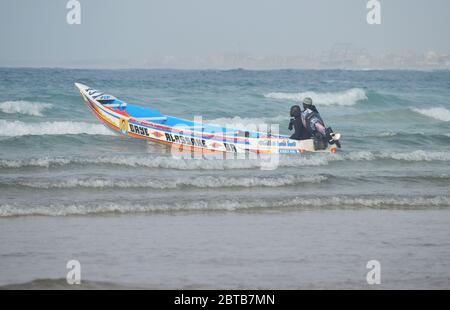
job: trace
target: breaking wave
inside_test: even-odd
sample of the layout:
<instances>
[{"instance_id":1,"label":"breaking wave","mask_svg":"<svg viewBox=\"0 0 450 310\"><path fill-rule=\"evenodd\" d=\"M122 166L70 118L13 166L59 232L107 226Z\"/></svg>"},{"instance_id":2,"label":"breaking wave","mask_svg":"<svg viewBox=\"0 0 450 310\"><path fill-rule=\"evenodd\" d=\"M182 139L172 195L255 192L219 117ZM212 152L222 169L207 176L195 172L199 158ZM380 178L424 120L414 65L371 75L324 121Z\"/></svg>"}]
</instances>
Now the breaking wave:
<instances>
[{"instance_id":1,"label":"breaking wave","mask_svg":"<svg viewBox=\"0 0 450 310\"><path fill-rule=\"evenodd\" d=\"M40 103L24 101L8 101L0 103L0 109L3 113L14 114L14 113L35 116L43 116L42 112L46 109L51 108L53 105L46 103Z\"/></svg>"},{"instance_id":2,"label":"breaking wave","mask_svg":"<svg viewBox=\"0 0 450 310\"><path fill-rule=\"evenodd\" d=\"M386 158L390 158L395 160L412 161L428 161L426 162L435 161L450 161L450 152L427 152L422 150L418 150L418 151L403 153L396 153L388 154L390 153L385 153L384 157Z\"/></svg>"},{"instance_id":3,"label":"breaking wave","mask_svg":"<svg viewBox=\"0 0 450 310\"><path fill-rule=\"evenodd\" d=\"M274 92L264 95L267 98L279 100L287 100L299 102L302 102L305 97L311 97L313 100L313 102L322 105L336 105L347 106L354 105L360 101L367 100L368 98L364 89L357 88L353 88L348 90L339 92L334 92L320 93L309 91L308 92L292 93Z\"/></svg>"},{"instance_id":4,"label":"breaking wave","mask_svg":"<svg viewBox=\"0 0 450 310\"><path fill-rule=\"evenodd\" d=\"M339 197L300 198L300 197L282 200L269 200L265 199L251 200L233 200L193 201L166 203L162 202L125 204L109 203L88 205L84 204L53 205L43 206L34 206L14 205L8 204L0 205L0 217L25 216L37 215L46 216L61 216L118 213L118 214L160 212L189 211L236 211L240 210L289 209L309 209L313 208L334 209L374 208L379 209L387 209L442 208L446 208L450 206L450 197L446 196L416 197L362 197L343 196Z\"/></svg>"},{"instance_id":5,"label":"breaking wave","mask_svg":"<svg viewBox=\"0 0 450 310\"><path fill-rule=\"evenodd\" d=\"M413 108L412 110L415 112L420 114L434 119L440 121L446 122L450 122L450 110L440 107L441 108L435 107L437 108L423 109Z\"/></svg>"},{"instance_id":6,"label":"breaking wave","mask_svg":"<svg viewBox=\"0 0 450 310\"><path fill-rule=\"evenodd\" d=\"M45 168L63 166L72 164L77 165L109 165L131 167L159 168L183 170L217 170L240 169L246 169L259 168L265 163L261 160L231 159L222 160L218 159L177 159L166 156L160 156L156 157L152 156L106 156L108 157L82 158L48 157L29 159L18 160L0 159L0 168L44 167ZM298 158L289 162L282 163L282 165L295 166L319 166L327 163L328 159L326 157L308 158Z\"/></svg>"},{"instance_id":7,"label":"breaking wave","mask_svg":"<svg viewBox=\"0 0 450 310\"><path fill-rule=\"evenodd\" d=\"M232 128L248 130L252 129L257 130L257 128L252 128L249 126L255 125L257 126L263 124L270 124L282 122L287 120L286 115L280 115L272 117L248 118L244 118L237 116L229 118L219 118L213 119L206 121L210 124L214 124L222 126L226 126L226 128Z\"/></svg>"},{"instance_id":8,"label":"breaking wave","mask_svg":"<svg viewBox=\"0 0 450 310\"><path fill-rule=\"evenodd\" d=\"M224 160L216 159L178 159L167 156L132 156L119 155L115 156L91 157L76 157L72 158L62 157L47 157L27 159L0 159L0 168L11 169L34 167L41 167L46 168L70 165L106 165L132 167L157 168L184 170L218 170L241 169L249 169L260 168L269 161L254 159L228 159ZM413 162L450 161L450 152L428 152L421 150L410 152L375 152L365 151L337 154L320 154L289 156L280 156L279 160L278 167L319 166L327 165L332 162L347 161L361 161L394 160Z\"/></svg>"},{"instance_id":9,"label":"breaking wave","mask_svg":"<svg viewBox=\"0 0 450 310\"><path fill-rule=\"evenodd\" d=\"M0 185L20 186L43 189L60 188L94 188L98 189L107 188L141 188L164 189L174 189L186 187L202 188L206 188L253 187L274 187L289 186L307 183L319 183L328 179L326 176L319 175L315 176L300 176L288 175L281 177L233 177L211 176L205 176L171 180L147 179L142 179L134 178L131 180L119 180L99 178L74 178L66 180L44 181L30 182L32 181L24 181L0 183Z\"/></svg>"},{"instance_id":10,"label":"breaking wave","mask_svg":"<svg viewBox=\"0 0 450 310\"><path fill-rule=\"evenodd\" d=\"M41 122L27 123L19 121L12 121L0 120L0 126L2 129L0 132L0 136L13 137L31 135L66 135L70 134L74 135L78 134L101 135L115 135L112 131L108 130L104 125L98 124L93 124L85 122L59 121L53 122Z\"/></svg>"}]
</instances>

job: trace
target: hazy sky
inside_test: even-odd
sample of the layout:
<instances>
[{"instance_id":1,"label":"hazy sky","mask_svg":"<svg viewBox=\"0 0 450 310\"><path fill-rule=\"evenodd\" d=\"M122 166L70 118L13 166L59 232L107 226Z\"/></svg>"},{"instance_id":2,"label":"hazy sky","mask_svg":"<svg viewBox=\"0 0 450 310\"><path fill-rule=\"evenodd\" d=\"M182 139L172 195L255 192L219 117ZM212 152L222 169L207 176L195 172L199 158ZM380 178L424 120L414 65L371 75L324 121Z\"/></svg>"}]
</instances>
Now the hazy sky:
<instances>
[{"instance_id":1,"label":"hazy sky","mask_svg":"<svg viewBox=\"0 0 450 310\"><path fill-rule=\"evenodd\" d=\"M431 50L448 53L450 49L450 0L382 0L382 24L374 26L366 23L366 0L81 0L81 25L67 25L66 18L68 0L0 0L0 66L67 66L102 63L106 64L115 63L132 64L141 62L156 56L201 57L217 54L239 53L259 56L282 55L300 55L312 52L316 53L330 48L334 43L347 42L356 48L363 48L373 53L388 52L402 53L407 51L420 52Z\"/></svg>"}]
</instances>

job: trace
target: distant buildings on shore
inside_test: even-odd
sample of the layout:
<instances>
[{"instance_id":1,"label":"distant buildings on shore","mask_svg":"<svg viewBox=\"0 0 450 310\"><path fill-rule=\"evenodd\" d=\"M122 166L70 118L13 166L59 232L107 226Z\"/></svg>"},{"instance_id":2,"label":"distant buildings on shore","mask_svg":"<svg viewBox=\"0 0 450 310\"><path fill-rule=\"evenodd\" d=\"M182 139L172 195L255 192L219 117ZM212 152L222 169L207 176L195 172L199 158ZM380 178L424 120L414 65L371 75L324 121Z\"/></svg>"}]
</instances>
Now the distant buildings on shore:
<instances>
[{"instance_id":1,"label":"distant buildings on shore","mask_svg":"<svg viewBox=\"0 0 450 310\"><path fill-rule=\"evenodd\" d=\"M415 52L377 52L355 48L349 43L334 44L330 49L319 52L299 51L297 55L286 56L276 55L255 55L240 53L225 53L206 56L164 56L148 55L147 57L131 59L124 58L120 59L102 59L78 60L42 63L38 65L20 61L16 61L6 65L12 67L49 67L72 68L114 69L220 69L226 70L239 68L252 70L279 69L347 69L351 70L390 69L415 69L419 70L440 69L450 70L450 53L446 53L430 50L421 53Z\"/></svg>"},{"instance_id":2,"label":"distant buildings on shore","mask_svg":"<svg viewBox=\"0 0 450 310\"><path fill-rule=\"evenodd\" d=\"M136 64L140 67L149 68L172 68L189 69L194 68L203 69L207 68L218 69L230 69L234 68L255 69L281 69L285 68L300 69L450 69L450 54L433 51L428 51L424 53L420 53L408 52L400 54L390 52L382 53L372 53L364 49L354 49L348 44L336 44L330 49L317 54L312 52L290 56L281 56L277 55L267 56L258 56L235 53L210 55L205 57L178 57L174 56L150 57L141 64Z\"/></svg>"}]
</instances>

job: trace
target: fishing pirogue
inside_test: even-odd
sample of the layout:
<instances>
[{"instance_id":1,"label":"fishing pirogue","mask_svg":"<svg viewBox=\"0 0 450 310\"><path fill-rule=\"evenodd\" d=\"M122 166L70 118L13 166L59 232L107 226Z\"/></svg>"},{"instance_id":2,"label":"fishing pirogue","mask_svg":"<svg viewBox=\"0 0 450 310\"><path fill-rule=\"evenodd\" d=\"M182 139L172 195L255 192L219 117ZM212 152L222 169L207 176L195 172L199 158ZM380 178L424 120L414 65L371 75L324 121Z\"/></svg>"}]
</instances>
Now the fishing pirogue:
<instances>
[{"instance_id":1,"label":"fishing pirogue","mask_svg":"<svg viewBox=\"0 0 450 310\"><path fill-rule=\"evenodd\" d=\"M266 132L234 129L211 124L205 124L162 114L158 111L150 108L129 104L110 95L101 92L79 83L75 83L82 97L95 116L107 126L115 131L134 138L145 139L186 149L198 151L226 152L239 153L253 152L261 154L288 153L297 154L307 152L330 152L335 153L339 144L340 135L331 133L323 143L317 143L316 139L298 140L291 139L287 136L271 134Z\"/></svg>"}]
</instances>

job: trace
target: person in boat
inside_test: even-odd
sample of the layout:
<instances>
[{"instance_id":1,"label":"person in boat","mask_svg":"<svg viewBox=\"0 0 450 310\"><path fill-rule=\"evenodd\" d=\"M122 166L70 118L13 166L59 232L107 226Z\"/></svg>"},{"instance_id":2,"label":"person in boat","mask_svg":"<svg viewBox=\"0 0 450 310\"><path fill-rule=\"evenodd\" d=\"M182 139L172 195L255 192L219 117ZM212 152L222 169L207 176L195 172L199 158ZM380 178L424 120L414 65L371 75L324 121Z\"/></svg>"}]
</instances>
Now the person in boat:
<instances>
[{"instance_id":1,"label":"person in boat","mask_svg":"<svg viewBox=\"0 0 450 310\"><path fill-rule=\"evenodd\" d=\"M325 124L317 109L313 103L312 98L306 97L303 101L303 106L304 110L301 115L303 125L306 129L311 138L314 140L314 146L316 150L325 149L327 148L328 144L336 144L340 148L339 136L335 135L331 127L326 128Z\"/></svg>"},{"instance_id":2,"label":"person in boat","mask_svg":"<svg viewBox=\"0 0 450 310\"><path fill-rule=\"evenodd\" d=\"M301 117L303 125L306 129L310 136L311 137L325 138L327 135L327 130L321 116L320 115L311 98L307 97L303 101L303 106L304 110L301 114Z\"/></svg>"},{"instance_id":3,"label":"person in boat","mask_svg":"<svg viewBox=\"0 0 450 310\"><path fill-rule=\"evenodd\" d=\"M310 136L308 132L304 126L302 120L302 112L300 106L296 105L295 105L291 107L290 113L291 119L288 127L291 132L294 128L294 132L291 136L290 139L299 140L305 140L310 138Z\"/></svg>"}]
</instances>

